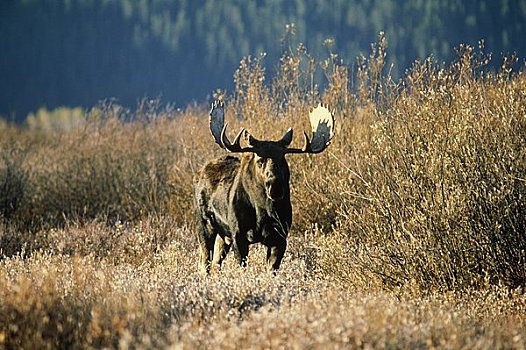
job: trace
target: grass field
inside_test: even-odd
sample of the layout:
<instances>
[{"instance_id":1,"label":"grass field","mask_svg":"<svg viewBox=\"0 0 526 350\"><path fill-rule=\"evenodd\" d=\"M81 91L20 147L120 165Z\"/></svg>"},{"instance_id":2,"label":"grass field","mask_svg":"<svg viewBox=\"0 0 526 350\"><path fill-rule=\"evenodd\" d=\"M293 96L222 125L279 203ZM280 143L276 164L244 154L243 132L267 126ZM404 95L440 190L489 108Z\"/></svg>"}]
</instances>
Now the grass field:
<instances>
[{"instance_id":1,"label":"grass field","mask_svg":"<svg viewBox=\"0 0 526 350\"><path fill-rule=\"evenodd\" d=\"M278 138L291 125L298 135L308 127L308 109L322 101L335 109L337 132L332 144L320 155L289 156L294 222L282 268L275 277L266 273L263 249L252 246L247 269L241 269L230 255L219 273L201 277L197 271L197 242L192 225L192 174L208 160L223 153L209 134L205 108L190 107L182 111L160 106L157 101L143 101L133 112L113 103L104 103L86 112L65 109L35 113L24 126L0 125L0 348L160 348L185 349L292 348L464 348L469 349L526 348L526 78L513 59L506 59L497 73L485 69L489 56L468 46L459 47L459 59L446 67L429 60L415 63L401 82L394 83L384 65L386 42L381 36L369 57L360 58L353 70L336 57L317 63L302 46L284 55L274 76L267 75L256 58L244 58L234 76L235 92L216 91L215 97L225 99L231 134L243 124L258 138ZM328 84L321 90L311 78L324 73ZM301 140L297 135L294 144L300 146Z\"/></svg>"}]
</instances>

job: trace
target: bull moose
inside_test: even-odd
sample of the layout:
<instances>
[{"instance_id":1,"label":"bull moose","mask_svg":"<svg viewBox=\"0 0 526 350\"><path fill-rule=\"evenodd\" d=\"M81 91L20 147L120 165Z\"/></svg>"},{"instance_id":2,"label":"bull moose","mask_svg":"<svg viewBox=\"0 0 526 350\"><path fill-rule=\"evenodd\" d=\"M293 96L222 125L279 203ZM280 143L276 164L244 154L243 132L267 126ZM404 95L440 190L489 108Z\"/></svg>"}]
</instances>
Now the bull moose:
<instances>
[{"instance_id":1,"label":"bull moose","mask_svg":"<svg viewBox=\"0 0 526 350\"><path fill-rule=\"evenodd\" d=\"M291 127L279 141L259 141L243 128L231 143L226 134L227 124L224 123L224 102L215 100L209 115L210 129L216 143L221 147L233 153L244 153L239 157L227 155L209 162L194 176L194 195L197 233L200 249L200 270L204 273L208 273L211 267L220 268L222 262L232 246L241 265L245 267L250 244L261 243L267 247L266 261L269 270L274 271L279 268L286 249L287 237L292 221L292 212L289 183L290 177L289 167L285 158L286 154L309 153L320 153L329 145L334 133L334 117L327 107L321 104L312 110L309 115L312 131L311 139L304 131L305 143L303 148L289 148L293 138L293 131ZM242 135L247 145L241 146Z\"/></svg>"}]
</instances>

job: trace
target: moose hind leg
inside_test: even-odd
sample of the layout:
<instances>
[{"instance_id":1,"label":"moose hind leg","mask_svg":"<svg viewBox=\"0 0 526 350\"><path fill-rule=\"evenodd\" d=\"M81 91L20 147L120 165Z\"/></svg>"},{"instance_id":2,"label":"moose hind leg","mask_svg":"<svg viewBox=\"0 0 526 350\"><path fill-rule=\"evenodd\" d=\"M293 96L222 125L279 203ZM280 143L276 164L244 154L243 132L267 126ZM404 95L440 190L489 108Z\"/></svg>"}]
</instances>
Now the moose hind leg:
<instances>
[{"instance_id":1,"label":"moose hind leg","mask_svg":"<svg viewBox=\"0 0 526 350\"><path fill-rule=\"evenodd\" d=\"M227 243L228 238L224 238L219 235L216 235L214 249L212 264L212 267L215 268L220 269L223 261L228 253L230 249L230 243L231 242Z\"/></svg>"},{"instance_id":2,"label":"moose hind leg","mask_svg":"<svg viewBox=\"0 0 526 350\"><path fill-rule=\"evenodd\" d=\"M210 265L211 255L214 248L215 234L212 233L207 229L206 224L203 219L198 219L197 223L196 228L198 238L200 253L200 258L199 269L202 274L207 274L210 269Z\"/></svg>"}]
</instances>

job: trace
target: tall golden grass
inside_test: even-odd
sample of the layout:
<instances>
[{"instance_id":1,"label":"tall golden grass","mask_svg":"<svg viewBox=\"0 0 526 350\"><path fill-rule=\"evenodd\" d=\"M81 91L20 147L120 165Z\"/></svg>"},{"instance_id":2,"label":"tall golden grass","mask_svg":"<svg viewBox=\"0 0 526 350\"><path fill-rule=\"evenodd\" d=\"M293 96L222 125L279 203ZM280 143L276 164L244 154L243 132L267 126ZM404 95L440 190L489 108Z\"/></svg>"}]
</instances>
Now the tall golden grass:
<instances>
[{"instance_id":1,"label":"tall golden grass","mask_svg":"<svg viewBox=\"0 0 526 350\"><path fill-rule=\"evenodd\" d=\"M487 70L489 56L466 45L458 48L458 59L446 67L429 59L415 63L400 82L394 82L385 66L386 42L382 35L368 57L360 57L355 68L344 64L329 46L329 59L317 63L301 45L282 56L275 75L269 78L259 58L245 57L234 75L234 92L217 91L214 96L225 100L231 134L242 125L258 138L279 138L291 125L296 131L295 145L301 146L300 132L308 129L308 109L322 101L335 109L337 132L332 145L321 155L290 155L294 223L283 267L276 277L264 273L264 251L254 246L247 269L240 269L230 257L220 273L207 277L197 275L197 248L193 230L192 174L209 159L222 153L208 132L206 108L190 107L182 112L159 106L158 101L143 101L134 112L113 103L103 103L91 110L60 128L49 111L34 118L25 126L0 125L0 348L7 348L350 348L525 348L526 214L526 83L523 67L513 70L514 59L505 59L499 72ZM324 75L327 83L320 88L315 77ZM68 111L60 110L62 120Z\"/></svg>"}]
</instances>

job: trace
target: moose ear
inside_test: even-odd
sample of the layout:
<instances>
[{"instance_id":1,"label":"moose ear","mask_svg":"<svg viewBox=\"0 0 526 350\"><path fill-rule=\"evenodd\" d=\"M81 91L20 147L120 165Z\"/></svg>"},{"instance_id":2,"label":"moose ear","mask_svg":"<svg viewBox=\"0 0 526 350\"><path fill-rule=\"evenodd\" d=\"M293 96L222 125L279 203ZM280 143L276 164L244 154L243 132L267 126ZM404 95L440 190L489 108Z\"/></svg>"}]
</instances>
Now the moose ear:
<instances>
[{"instance_id":1,"label":"moose ear","mask_svg":"<svg viewBox=\"0 0 526 350\"><path fill-rule=\"evenodd\" d=\"M278 141L281 146L286 147L290 145L292 141L293 137L293 129L291 128L289 128L283 137Z\"/></svg>"},{"instance_id":2,"label":"moose ear","mask_svg":"<svg viewBox=\"0 0 526 350\"><path fill-rule=\"evenodd\" d=\"M254 137L247 131L245 129L245 135L244 135L246 140L251 147L257 147L260 143L260 141Z\"/></svg>"}]
</instances>

